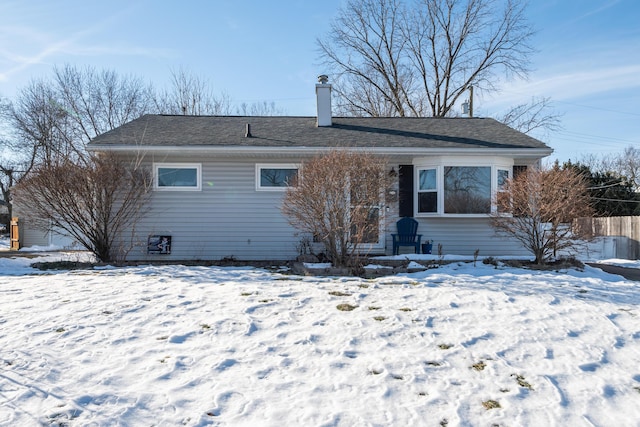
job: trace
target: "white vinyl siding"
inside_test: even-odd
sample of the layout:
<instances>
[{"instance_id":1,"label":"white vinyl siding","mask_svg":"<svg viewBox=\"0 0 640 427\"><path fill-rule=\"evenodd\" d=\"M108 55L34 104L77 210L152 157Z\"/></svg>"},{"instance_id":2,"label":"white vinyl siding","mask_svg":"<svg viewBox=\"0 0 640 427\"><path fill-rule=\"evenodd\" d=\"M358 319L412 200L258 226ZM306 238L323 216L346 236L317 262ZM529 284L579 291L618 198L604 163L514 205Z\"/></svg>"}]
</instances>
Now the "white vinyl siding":
<instances>
[{"instance_id":1,"label":"white vinyl siding","mask_svg":"<svg viewBox=\"0 0 640 427\"><path fill-rule=\"evenodd\" d=\"M225 258L234 258L240 260L264 260L293 259L297 254L296 248L301 238L296 231L287 221L280 211L283 192L256 191L256 162L249 159L225 159L203 162L201 169L202 190L198 192L154 191L151 196L150 207L145 217L135 227L137 247L128 255L128 259L147 259L168 260L172 259L217 260ZM171 235L171 255L155 255L146 253L146 243L149 235ZM179 161L186 164L194 159L184 158Z\"/></svg>"},{"instance_id":2,"label":"white vinyl siding","mask_svg":"<svg viewBox=\"0 0 640 427\"><path fill-rule=\"evenodd\" d=\"M191 164L201 162L201 191L153 191L144 217L135 225L134 230L127 230L122 246L123 250L128 250L127 259L133 261L155 260L159 261L186 260L200 261L229 259L246 260L292 260L299 254L297 248L304 236L290 225L280 210L284 191L257 191L256 177L257 165L278 165L299 164L300 159L287 159L283 162L268 164L264 158L240 157L211 158L204 160L198 156L180 156L172 155L171 160L179 164ZM444 254L472 255L477 248L482 256L512 254L518 256L528 256L517 242L496 237L486 215L416 216L419 223L419 233L423 234L423 240L434 240L433 254L437 256L438 244L442 245ZM386 253L391 253L389 233L395 233L395 222L397 218L397 203L393 203L381 211L385 230L381 237L386 246ZM171 255L147 254L147 240L150 235L171 236ZM499 169L509 170L509 165L496 162L497 168L491 169L497 183ZM147 166L151 169L158 163L156 158L156 163L149 162ZM381 253L380 249L373 249L373 253Z\"/></svg>"},{"instance_id":3,"label":"white vinyl siding","mask_svg":"<svg viewBox=\"0 0 640 427\"><path fill-rule=\"evenodd\" d=\"M416 218L419 222L418 233L423 235L422 240L433 240L432 255L438 256L438 245L442 245L442 255L450 254L472 256L477 249L480 257L508 255L518 257L528 258L532 255L523 248L521 244L514 239L497 236L490 223L490 218L469 216L465 217L444 216L440 217ZM388 233L395 232L395 221L391 221L389 225ZM413 252L412 248L401 248L401 252ZM391 244L387 243L387 253L391 253Z\"/></svg>"}]
</instances>

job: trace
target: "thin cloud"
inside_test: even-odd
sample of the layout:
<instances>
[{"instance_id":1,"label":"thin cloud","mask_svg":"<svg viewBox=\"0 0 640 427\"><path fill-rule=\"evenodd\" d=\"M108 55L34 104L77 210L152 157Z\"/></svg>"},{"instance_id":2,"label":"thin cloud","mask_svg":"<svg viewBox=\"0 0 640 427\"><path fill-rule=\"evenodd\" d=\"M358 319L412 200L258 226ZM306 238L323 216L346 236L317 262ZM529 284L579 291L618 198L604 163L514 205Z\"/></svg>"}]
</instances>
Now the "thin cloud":
<instances>
[{"instance_id":1,"label":"thin cloud","mask_svg":"<svg viewBox=\"0 0 640 427\"><path fill-rule=\"evenodd\" d=\"M593 95L604 92L636 87L640 87L640 82L637 77L640 73L640 64L635 64L631 65L607 67L560 74L550 76L532 83L528 85L532 92L552 95L559 100L568 100Z\"/></svg>"},{"instance_id":2,"label":"thin cloud","mask_svg":"<svg viewBox=\"0 0 640 427\"><path fill-rule=\"evenodd\" d=\"M503 108L530 101L532 97L549 97L554 101L574 101L612 91L624 90L629 91L635 88L640 88L640 81L637 77L640 73L640 64L632 64L589 69L580 71L566 70L559 70L555 73L533 76L528 80L520 80L503 84L499 93L487 96L483 101L486 107L491 106L492 109Z\"/></svg>"},{"instance_id":3,"label":"thin cloud","mask_svg":"<svg viewBox=\"0 0 640 427\"><path fill-rule=\"evenodd\" d=\"M22 71L34 65L44 63L46 59L61 51L64 47L70 44L71 40L67 39L60 42L54 43L47 46L42 50L36 54L31 56L13 56L13 59L18 63L6 71L0 74L0 81L6 81L13 75Z\"/></svg>"},{"instance_id":4,"label":"thin cloud","mask_svg":"<svg viewBox=\"0 0 640 427\"><path fill-rule=\"evenodd\" d=\"M612 0L599 7L580 16L569 22L571 22L571 23L580 21L584 19L600 13L608 9L609 9L619 3L620 3L620 0Z\"/></svg>"},{"instance_id":5,"label":"thin cloud","mask_svg":"<svg viewBox=\"0 0 640 427\"><path fill-rule=\"evenodd\" d=\"M18 35L29 45L35 45L35 53L18 55L6 49L0 50L0 62L11 64L5 71L0 72L0 81L7 81L12 76L23 72L34 65L45 64L49 62L65 62L55 59L59 56L83 56L112 55L162 57L172 57L176 54L168 49L158 48L147 48L139 46L122 46L90 45L85 42L90 36L108 31L112 24L121 20L123 16L135 12L136 5L134 4L98 22L94 22L67 37L61 39L51 34L47 34L27 26L12 26L10 31L5 29L0 34L0 40L14 38ZM24 43L20 48L25 49Z\"/></svg>"}]
</instances>

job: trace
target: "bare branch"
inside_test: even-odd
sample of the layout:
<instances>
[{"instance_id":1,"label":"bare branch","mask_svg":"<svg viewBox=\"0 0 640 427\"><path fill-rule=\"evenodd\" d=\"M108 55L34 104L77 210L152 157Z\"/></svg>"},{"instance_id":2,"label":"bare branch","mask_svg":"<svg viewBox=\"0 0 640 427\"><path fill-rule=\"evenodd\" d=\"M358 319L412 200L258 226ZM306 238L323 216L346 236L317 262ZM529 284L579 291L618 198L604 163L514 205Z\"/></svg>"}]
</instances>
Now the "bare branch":
<instances>
[{"instance_id":1,"label":"bare branch","mask_svg":"<svg viewBox=\"0 0 640 427\"><path fill-rule=\"evenodd\" d=\"M502 116L497 118L497 120L521 132L528 134L535 130L556 131L561 128L560 121L562 114L554 112L550 98L546 97L540 98L532 98L531 102L517 105L513 107L506 113Z\"/></svg>"},{"instance_id":2,"label":"bare branch","mask_svg":"<svg viewBox=\"0 0 640 427\"><path fill-rule=\"evenodd\" d=\"M231 103L229 97L224 93L218 96L214 94L209 81L182 68L171 72L171 80L172 86L170 90L163 92L156 97L156 107L161 114L192 115L223 115L231 113Z\"/></svg>"},{"instance_id":3,"label":"bare branch","mask_svg":"<svg viewBox=\"0 0 640 427\"><path fill-rule=\"evenodd\" d=\"M286 114L282 109L277 108L275 102L270 102L264 101L262 102L255 102L251 104L242 103L236 112L240 115L247 116L281 116Z\"/></svg>"},{"instance_id":4,"label":"bare branch","mask_svg":"<svg viewBox=\"0 0 640 427\"><path fill-rule=\"evenodd\" d=\"M122 255L119 251L128 249L115 247L115 242L123 240L121 234L140 219L151 188L151 175L149 171L138 166L139 162L127 163L112 154L102 154L83 158L81 162L62 161L56 164L43 165L17 185L14 190L14 197L18 199L26 217L31 218L34 223L44 230L48 230L51 225L64 231L74 238L84 247L94 253L98 260L105 262L115 261Z\"/></svg>"},{"instance_id":5,"label":"bare branch","mask_svg":"<svg viewBox=\"0 0 640 427\"><path fill-rule=\"evenodd\" d=\"M571 169L562 169L555 167L548 170L528 168L526 172L508 181L503 190L497 194L496 200L497 212L492 214L492 224L497 232L516 239L535 256L535 263L542 264L559 251L569 249L576 245L580 237L571 226L572 221L577 218L591 215L591 210L586 181L582 175Z\"/></svg>"},{"instance_id":6,"label":"bare branch","mask_svg":"<svg viewBox=\"0 0 640 427\"><path fill-rule=\"evenodd\" d=\"M384 159L366 153L337 150L305 162L301 167L299 177L294 186L288 188L281 209L294 227L313 236L324 245L328 258L337 266L355 266L366 243L376 242L379 238L379 230L385 191L389 183Z\"/></svg>"},{"instance_id":7,"label":"bare branch","mask_svg":"<svg viewBox=\"0 0 640 427\"><path fill-rule=\"evenodd\" d=\"M335 76L334 80L340 109L355 115L388 116L430 116L443 117L451 114L453 105L471 84L483 91L494 91L498 76L526 76L529 71L529 57L532 52L529 41L533 33L524 15L525 3L519 0L494 1L490 0L351 0L341 11L327 36L317 41L321 58Z\"/></svg>"}]
</instances>

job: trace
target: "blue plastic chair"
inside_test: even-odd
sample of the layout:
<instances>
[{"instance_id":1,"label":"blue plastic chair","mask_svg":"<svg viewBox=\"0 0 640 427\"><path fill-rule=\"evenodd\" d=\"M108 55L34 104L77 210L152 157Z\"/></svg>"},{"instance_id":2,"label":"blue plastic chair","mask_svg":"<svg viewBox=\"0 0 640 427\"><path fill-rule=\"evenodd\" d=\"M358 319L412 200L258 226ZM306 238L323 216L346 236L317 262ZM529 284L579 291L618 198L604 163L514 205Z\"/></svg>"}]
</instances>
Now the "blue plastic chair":
<instances>
[{"instance_id":1,"label":"blue plastic chair","mask_svg":"<svg viewBox=\"0 0 640 427\"><path fill-rule=\"evenodd\" d=\"M393 255L399 255L399 246L413 246L416 254L420 254L420 247L422 235L417 233L418 223L414 218L405 217L396 222L397 234L392 234L393 244Z\"/></svg>"}]
</instances>

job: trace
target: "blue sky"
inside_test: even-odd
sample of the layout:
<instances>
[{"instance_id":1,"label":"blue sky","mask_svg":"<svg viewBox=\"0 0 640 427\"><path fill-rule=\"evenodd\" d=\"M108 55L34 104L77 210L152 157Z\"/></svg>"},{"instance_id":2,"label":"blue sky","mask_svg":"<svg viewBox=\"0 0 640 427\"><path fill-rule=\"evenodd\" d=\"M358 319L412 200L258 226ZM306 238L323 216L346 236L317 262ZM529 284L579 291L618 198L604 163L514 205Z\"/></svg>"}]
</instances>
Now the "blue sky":
<instances>
[{"instance_id":1,"label":"blue sky","mask_svg":"<svg viewBox=\"0 0 640 427\"><path fill-rule=\"evenodd\" d=\"M226 93L235 103L272 101L289 115L315 115L315 77L325 72L319 64L315 40L326 33L343 0L312 1L308 0L214 0L208 1L112 0L108 2L65 0L0 0L0 96L11 98L32 79L51 76L54 65L68 64L113 69L120 74L141 76L158 87L167 86L172 71L181 67L207 79L216 93ZM561 131L546 135L534 134L556 150L551 159L578 160L586 156L620 152L627 146L640 147L640 2L636 0L533 0L528 9L528 16L537 33L532 42L538 52L532 57L534 70L527 81L509 81L504 83L502 92L490 96L476 93L474 108L476 116L496 116L510 106L529 101L533 97L551 97L556 110L563 114Z\"/></svg>"}]
</instances>

